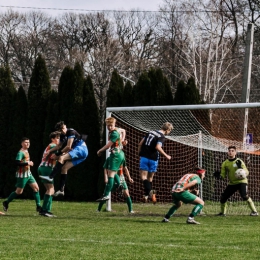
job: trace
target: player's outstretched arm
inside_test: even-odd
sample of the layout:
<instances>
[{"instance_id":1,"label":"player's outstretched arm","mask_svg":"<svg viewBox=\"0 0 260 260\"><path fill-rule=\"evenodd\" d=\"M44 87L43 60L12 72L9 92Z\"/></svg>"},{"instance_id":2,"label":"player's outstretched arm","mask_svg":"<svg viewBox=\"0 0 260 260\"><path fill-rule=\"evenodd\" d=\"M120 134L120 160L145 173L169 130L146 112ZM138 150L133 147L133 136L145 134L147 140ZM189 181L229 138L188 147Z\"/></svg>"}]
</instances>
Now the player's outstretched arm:
<instances>
[{"instance_id":1,"label":"player's outstretched arm","mask_svg":"<svg viewBox=\"0 0 260 260\"><path fill-rule=\"evenodd\" d=\"M108 141L108 143L99 150L98 149L97 155L100 156L103 151L105 151L111 147L113 143L112 141Z\"/></svg>"},{"instance_id":2,"label":"player's outstretched arm","mask_svg":"<svg viewBox=\"0 0 260 260\"><path fill-rule=\"evenodd\" d=\"M160 144L157 144L156 146L156 150L161 154L167 158L169 161L171 158L171 156L165 153L165 152L162 148Z\"/></svg>"},{"instance_id":3,"label":"player's outstretched arm","mask_svg":"<svg viewBox=\"0 0 260 260\"><path fill-rule=\"evenodd\" d=\"M132 183L134 182L130 175L130 173L127 167L124 167L124 172L131 184Z\"/></svg>"}]
</instances>

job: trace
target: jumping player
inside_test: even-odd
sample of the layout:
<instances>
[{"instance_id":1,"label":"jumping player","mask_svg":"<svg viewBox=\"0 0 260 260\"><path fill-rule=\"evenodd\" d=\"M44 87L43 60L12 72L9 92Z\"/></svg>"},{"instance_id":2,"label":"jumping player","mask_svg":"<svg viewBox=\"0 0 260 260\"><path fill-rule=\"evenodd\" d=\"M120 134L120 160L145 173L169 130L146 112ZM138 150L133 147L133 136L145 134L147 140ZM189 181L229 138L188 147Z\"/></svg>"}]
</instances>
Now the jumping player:
<instances>
[{"instance_id":1,"label":"jumping player","mask_svg":"<svg viewBox=\"0 0 260 260\"><path fill-rule=\"evenodd\" d=\"M167 122L163 124L160 130L151 131L142 139L138 145L138 153L140 157L140 174L144 189L144 194L143 198L144 202L147 202L149 197L155 205L156 201L156 191L152 189L152 183L154 175L157 170L159 158L159 153L166 157L169 161L171 158L171 156L165 153L162 147L165 140L165 135L168 135L172 131L173 127L171 123Z\"/></svg>"}]
</instances>

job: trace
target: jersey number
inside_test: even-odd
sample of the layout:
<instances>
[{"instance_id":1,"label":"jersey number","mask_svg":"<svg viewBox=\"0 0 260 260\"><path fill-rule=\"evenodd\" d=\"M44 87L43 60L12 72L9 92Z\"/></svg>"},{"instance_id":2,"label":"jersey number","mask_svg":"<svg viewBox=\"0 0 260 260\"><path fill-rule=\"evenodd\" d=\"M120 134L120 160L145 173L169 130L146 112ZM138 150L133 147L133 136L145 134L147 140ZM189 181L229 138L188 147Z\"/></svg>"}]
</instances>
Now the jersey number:
<instances>
[{"instance_id":1,"label":"jersey number","mask_svg":"<svg viewBox=\"0 0 260 260\"><path fill-rule=\"evenodd\" d=\"M155 136L150 134L149 134L146 140L145 145L150 146L151 143Z\"/></svg>"}]
</instances>

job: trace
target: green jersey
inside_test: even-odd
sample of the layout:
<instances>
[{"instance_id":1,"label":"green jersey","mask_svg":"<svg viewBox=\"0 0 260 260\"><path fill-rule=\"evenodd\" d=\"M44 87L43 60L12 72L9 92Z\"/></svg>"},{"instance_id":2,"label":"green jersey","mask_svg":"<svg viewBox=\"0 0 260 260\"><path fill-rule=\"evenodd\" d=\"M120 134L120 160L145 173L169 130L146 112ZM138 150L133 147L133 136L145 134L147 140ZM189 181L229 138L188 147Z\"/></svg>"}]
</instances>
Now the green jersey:
<instances>
[{"instance_id":1,"label":"green jersey","mask_svg":"<svg viewBox=\"0 0 260 260\"><path fill-rule=\"evenodd\" d=\"M54 168L54 167L56 164L56 160L52 159L51 158L51 157L53 153L49 153L46 157L46 153L51 149L55 147L57 145L54 143L50 143L46 148L43 154L42 160L39 167L49 167Z\"/></svg>"},{"instance_id":2,"label":"green jersey","mask_svg":"<svg viewBox=\"0 0 260 260\"><path fill-rule=\"evenodd\" d=\"M235 177L235 173L238 168L236 162L238 159L238 158L234 158L236 159L230 160L228 159L223 162L221 168L221 174L222 178L226 178L227 177L229 181L229 185L234 185L242 183L248 183L248 179L247 178L240 180L239 180ZM247 177L249 174L249 172L244 163L240 158L239 160L242 162L241 166L246 172Z\"/></svg>"},{"instance_id":3,"label":"green jersey","mask_svg":"<svg viewBox=\"0 0 260 260\"><path fill-rule=\"evenodd\" d=\"M201 183L201 179L200 178L197 174L189 173L185 175L176 183L174 185L172 188L172 192L173 192L177 189L179 188L183 188L187 186L188 184L189 183L195 180L198 182L195 184L199 184Z\"/></svg>"},{"instance_id":4,"label":"green jersey","mask_svg":"<svg viewBox=\"0 0 260 260\"><path fill-rule=\"evenodd\" d=\"M17 167L16 176L18 178L26 178L32 175L31 171L30 170L30 166L28 165L24 165L26 166L19 166ZM26 150L21 149L18 153L16 157L16 160L24 163L27 162L27 164L30 160L29 152Z\"/></svg>"}]
</instances>

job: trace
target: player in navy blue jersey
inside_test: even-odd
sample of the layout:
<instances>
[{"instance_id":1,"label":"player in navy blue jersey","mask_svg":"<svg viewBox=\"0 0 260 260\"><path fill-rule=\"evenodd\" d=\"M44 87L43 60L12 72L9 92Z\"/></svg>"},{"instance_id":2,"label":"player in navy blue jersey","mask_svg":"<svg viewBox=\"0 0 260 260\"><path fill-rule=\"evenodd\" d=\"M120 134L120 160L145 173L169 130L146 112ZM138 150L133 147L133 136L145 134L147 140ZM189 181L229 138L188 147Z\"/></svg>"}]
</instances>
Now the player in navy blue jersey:
<instances>
[{"instance_id":1,"label":"player in navy blue jersey","mask_svg":"<svg viewBox=\"0 0 260 260\"><path fill-rule=\"evenodd\" d=\"M169 160L171 159L171 156L165 153L162 147L165 140L165 135L168 135L172 131L173 127L171 123L167 122L163 124L160 130L151 131L142 139L138 145L138 151L140 158L140 173L144 188L144 196L143 198L144 202L147 202L149 197L155 205L156 201L156 191L152 189L152 183L154 174L157 170L159 158L159 154L161 154Z\"/></svg>"},{"instance_id":2,"label":"player in navy blue jersey","mask_svg":"<svg viewBox=\"0 0 260 260\"><path fill-rule=\"evenodd\" d=\"M85 142L86 136L80 135L77 131L72 128L67 128L62 120L55 125L55 129L61 132L60 139L60 144L48 152L59 151L52 157L57 159L57 163L52 172L49 176L38 176L41 178L47 180L51 182L57 173L61 172L60 185L60 189L52 196L64 195L64 190L67 177L67 171L74 166L75 166L82 162L87 158L88 154L88 150Z\"/></svg>"}]
</instances>

